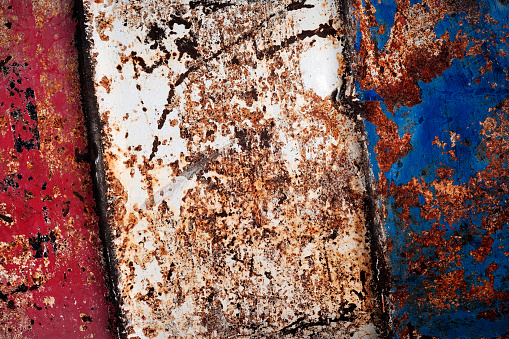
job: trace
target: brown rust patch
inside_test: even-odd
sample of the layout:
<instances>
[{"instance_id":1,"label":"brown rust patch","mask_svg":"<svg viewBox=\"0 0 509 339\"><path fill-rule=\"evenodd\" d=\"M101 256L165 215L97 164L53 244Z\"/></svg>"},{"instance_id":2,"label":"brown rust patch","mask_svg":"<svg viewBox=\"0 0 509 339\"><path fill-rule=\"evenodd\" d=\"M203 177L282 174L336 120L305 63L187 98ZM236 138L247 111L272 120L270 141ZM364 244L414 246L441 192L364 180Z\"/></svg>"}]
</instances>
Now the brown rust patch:
<instances>
[{"instance_id":1,"label":"brown rust patch","mask_svg":"<svg viewBox=\"0 0 509 339\"><path fill-rule=\"evenodd\" d=\"M365 114L365 119L369 122L377 126L376 129L377 134L380 138L374 148L377 155L378 164L382 172L388 172L393 164L400 158L405 157L412 148L410 141L411 137L409 133L405 133L402 138L399 136L397 124L389 119L382 110L379 102L372 102L368 101L363 104L363 110Z\"/></svg>"},{"instance_id":2,"label":"brown rust patch","mask_svg":"<svg viewBox=\"0 0 509 339\"><path fill-rule=\"evenodd\" d=\"M506 163L509 146L506 136L509 129L509 98L492 109L492 114L480 123L482 127L481 134L483 138L481 146L488 163L485 169L480 171L465 184L455 184L451 177L455 170L444 167L437 170L437 178L429 184L415 178L406 184L399 186L391 185L388 195L395 197L396 208L401 208L401 213L397 216L407 225L411 222L410 207L420 208L422 218L433 222L433 228L420 234L412 234L408 250L403 252L409 263L409 273L425 276L424 284L429 301L439 308L449 308L462 299L472 299L491 306L494 300L505 302L509 299L507 292L495 289L493 271L497 270L499 264L493 263L489 264L485 276L479 276L477 281L470 289L463 277L460 252L465 244L470 242L481 233L480 245L469 253L477 262L483 262L491 252L495 240L494 235L500 231L508 219L508 211L500 207L509 192L509 174ZM392 296L401 308L409 296L402 290ZM480 227L470 224L471 212L484 215ZM467 225L457 228L452 236L446 236L446 229L463 223ZM433 255L419 255L419 248L433 248ZM494 311L480 313L480 317L498 316ZM419 202L419 195L424 196L424 203ZM419 244L417 248L412 243ZM447 272L452 268L453 272Z\"/></svg>"},{"instance_id":3,"label":"brown rust patch","mask_svg":"<svg viewBox=\"0 0 509 339\"><path fill-rule=\"evenodd\" d=\"M177 4L169 6L155 5L149 12L129 2L122 2L128 24L142 26L147 38L125 48L115 65L132 63L132 67L112 68L110 86L129 86L140 105L120 112L111 103L112 92L98 91L100 110L104 111L103 139L108 176L111 219L118 236L115 240L116 258L121 277L119 286L130 337L154 337L160 334L228 337L236 335L258 337L282 336L309 337L346 336L357 331L376 331L371 325L375 302L375 279L366 224L368 197L362 152L362 135L351 115L334 94L323 97L305 87L301 70L301 56L322 41L341 52L342 43L337 35L343 23L331 7L314 29L301 28L298 18L283 15L287 4L258 2L215 8L213 4ZM167 85L164 100L147 95L156 81ZM127 129L147 121L143 131L150 140L130 140L136 131ZM312 9L305 6L291 13ZM178 26L181 36L171 33ZM111 36L107 44L118 44ZM97 63L106 62L99 53ZM107 51L106 43L98 42Z\"/></svg>"},{"instance_id":4,"label":"brown rust patch","mask_svg":"<svg viewBox=\"0 0 509 339\"><path fill-rule=\"evenodd\" d=\"M110 79L109 79L105 76L104 75L100 82L100 85L105 89L108 94L110 93Z\"/></svg>"},{"instance_id":5,"label":"brown rust patch","mask_svg":"<svg viewBox=\"0 0 509 339\"><path fill-rule=\"evenodd\" d=\"M106 18L105 12L100 12L95 19L96 22L97 32L99 32L99 35L102 41L109 41L109 36L105 34L106 30L111 30L113 27L111 23L111 18Z\"/></svg>"},{"instance_id":6,"label":"brown rust patch","mask_svg":"<svg viewBox=\"0 0 509 339\"><path fill-rule=\"evenodd\" d=\"M369 29L378 26L370 0L365 1L365 7L360 1L356 0L353 5L357 10L355 14L360 23L361 35L358 70L359 84L363 90L375 89L379 95L383 98L388 110L393 111L396 105L411 107L421 102L418 81L429 82L451 66L453 58L462 59L470 41L459 33L455 40L437 38L434 29L435 25L443 19L445 15L466 9L455 1L440 2L434 1L428 1L411 5L409 1L397 0L396 14L389 39L382 50L378 49L373 39Z\"/></svg>"}]
</instances>

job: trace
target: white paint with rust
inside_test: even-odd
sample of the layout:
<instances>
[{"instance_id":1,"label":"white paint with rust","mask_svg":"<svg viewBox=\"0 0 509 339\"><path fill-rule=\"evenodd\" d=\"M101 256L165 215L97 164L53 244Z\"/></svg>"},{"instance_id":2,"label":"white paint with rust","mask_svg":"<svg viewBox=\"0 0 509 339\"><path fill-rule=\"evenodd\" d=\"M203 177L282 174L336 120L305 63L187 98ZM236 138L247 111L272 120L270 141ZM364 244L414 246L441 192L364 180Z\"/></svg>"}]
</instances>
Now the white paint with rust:
<instances>
[{"instance_id":1,"label":"white paint with rust","mask_svg":"<svg viewBox=\"0 0 509 339\"><path fill-rule=\"evenodd\" d=\"M338 5L333 0L256 2L248 1L221 2L155 1L104 0L86 2L89 19L88 35L92 45L99 112L105 124L103 142L108 175L111 226L115 234L116 261L120 274L120 289L128 338L208 337L345 337L351 334L360 338L377 337L371 316L373 309L372 273L362 203L365 193L365 180L356 163L360 161L361 143L353 122L331 101L331 94L342 82L345 61L340 36L344 32Z\"/></svg>"}]
</instances>

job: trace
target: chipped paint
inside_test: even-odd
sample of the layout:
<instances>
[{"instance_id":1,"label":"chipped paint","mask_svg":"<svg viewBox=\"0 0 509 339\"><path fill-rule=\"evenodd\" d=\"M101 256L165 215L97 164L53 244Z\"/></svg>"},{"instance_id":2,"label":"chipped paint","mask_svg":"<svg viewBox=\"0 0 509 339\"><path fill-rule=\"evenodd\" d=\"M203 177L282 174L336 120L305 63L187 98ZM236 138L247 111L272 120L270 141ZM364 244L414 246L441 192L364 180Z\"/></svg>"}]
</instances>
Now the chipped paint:
<instances>
[{"instance_id":1,"label":"chipped paint","mask_svg":"<svg viewBox=\"0 0 509 339\"><path fill-rule=\"evenodd\" d=\"M75 25L72 15L72 1L0 1L0 164L1 168L0 195L0 338L44 338L52 336L75 338L110 338L108 291L105 284L101 247L94 209L84 122L79 100L80 94L77 54L73 41ZM80 313L88 315L85 328Z\"/></svg>"},{"instance_id":2,"label":"chipped paint","mask_svg":"<svg viewBox=\"0 0 509 339\"><path fill-rule=\"evenodd\" d=\"M385 337L391 328L385 320L387 298L379 284L384 260L379 231L374 232L368 163L365 155L364 134L346 96L352 92L349 51L350 31L344 4L326 0L265 2L151 1L87 1L85 7L98 113L102 126L101 137L108 208L107 221L112 233L113 262L118 272L118 289L127 338L206 337L348 337Z\"/></svg>"},{"instance_id":3,"label":"chipped paint","mask_svg":"<svg viewBox=\"0 0 509 339\"><path fill-rule=\"evenodd\" d=\"M509 8L506 1L481 1L455 0L441 1L366 0L354 2L358 26L357 53L357 87L361 97L359 111L364 115L369 138L372 162L378 180L377 189L383 200L381 207L388 235L393 282L392 294L394 329L399 338L435 337L440 338L469 338L506 337L508 333L509 284L508 247L508 129L508 28Z\"/></svg>"}]
</instances>

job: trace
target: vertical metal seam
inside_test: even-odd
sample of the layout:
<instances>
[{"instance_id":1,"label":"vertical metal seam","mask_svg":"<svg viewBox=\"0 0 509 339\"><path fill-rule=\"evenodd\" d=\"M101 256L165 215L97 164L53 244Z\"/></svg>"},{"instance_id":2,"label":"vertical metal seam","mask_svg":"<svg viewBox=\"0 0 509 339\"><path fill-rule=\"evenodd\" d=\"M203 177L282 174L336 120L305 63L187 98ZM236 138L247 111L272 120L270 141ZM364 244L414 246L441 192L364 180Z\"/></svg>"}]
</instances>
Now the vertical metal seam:
<instances>
[{"instance_id":1,"label":"vertical metal seam","mask_svg":"<svg viewBox=\"0 0 509 339\"><path fill-rule=\"evenodd\" d=\"M391 274L383 222L380 214L376 209L381 197L376 196L375 181L371 167L369 156L367 132L365 127L363 109L355 94L355 88L350 91L338 91L340 101L347 105L361 137L359 142L362 147L360 163L365 182L366 196L364 207L366 227L367 232L366 237L370 244L370 250L372 269L374 276L372 287L375 292L375 306L378 310L373 313L376 318L374 322L380 332L380 337L389 339L394 337L392 322L390 311ZM347 27L345 37L346 76L351 79L343 79L343 87L346 80L348 86L354 86L357 79L356 68L358 57L354 47L354 42L357 34L355 17L350 13L353 7L352 0L342 0L340 4L340 10L344 23Z\"/></svg>"},{"instance_id":2,"label":"vertical metal seam","mask_svg":"<svg viewBox=\"0 0 509 339\"><path fill-rule=\"evenodd\" d=\"M86 37L86 14L83 0L75 0L73 11L77 22L77 26L75 38L78 52L79 73L81 89L81 100L87 133L88 148L91 153L90 161L93 186L93 193L98 217L99 231L103 247L102 251L105 262L106 278L110 295L110 300L113 306L113 325L119 338L127 338L125 319L122 315L121 308L122 302L119 289L119 272L115 260L116 256L111 229L109 224L107 196L103 148L101 140L102 131L94 83L94 68L90 52L92 43Z\"/></svg>"}]
</instances>

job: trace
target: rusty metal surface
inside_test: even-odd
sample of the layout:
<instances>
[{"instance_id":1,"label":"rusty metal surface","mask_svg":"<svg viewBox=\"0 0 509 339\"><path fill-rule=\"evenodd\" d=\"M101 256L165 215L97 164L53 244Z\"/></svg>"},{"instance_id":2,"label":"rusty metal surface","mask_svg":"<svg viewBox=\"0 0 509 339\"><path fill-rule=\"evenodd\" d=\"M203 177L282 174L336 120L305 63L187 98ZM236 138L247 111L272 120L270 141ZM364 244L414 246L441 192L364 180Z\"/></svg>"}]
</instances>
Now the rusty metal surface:
<instances>
[{"instance_id":1,"label":"rusty metal surface","mask_svg":"<svg viewBox=\"0 0 509 339\"><path fill-rule=\"evenodd\" d=\"M509 9L508 2L500 0L392 1L353 1L359 30L357 44L358 59L357 80L362 102L359 108L365 117L379 193L384 201L385 225L388 235L393 281L393 306L394 328L398 338L506 338L509 333L509 224L508 149L509 69Z\"/></svg>"},{"instance_id":2,"label":"rusty metal surface","mask_svg":"<svg viewBox=\"0 0 509 339\"><path fill-rule=\"evenodd\" d=\"M73 1L0 1L0 167L0 338L46 338L50 337L87 338L110 338L108 291L105 285L104 273L90 178L83 115L81 114L77 54L73 41L76 22L72 19Z\"/></svg>"},{"instance_id":3,"label":"rusty metal surface","mask_svg":"<svg viewBox=\"0 0 509 339\"><path fill-rule=\"evenodd\" d=\"M236 1L232 2L186 1L95 1L85 1L88 39L93 68L98 112L103 127L101 132L108 203L108 222L113 235L112 244L126 334L128 338L206 337L379 337L390 333L390 325L383 321L387 300L378 285L380 267L373 261L373 222L368 165L366 160L363 131L344 98L352 95L352 80L349 73L349 28L343 3L332 1Z\"/></svg>"}]
</instances>

